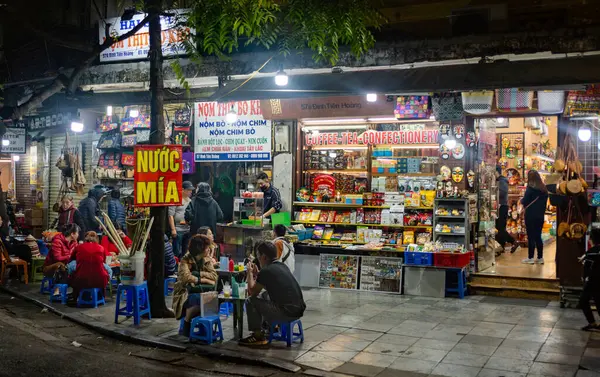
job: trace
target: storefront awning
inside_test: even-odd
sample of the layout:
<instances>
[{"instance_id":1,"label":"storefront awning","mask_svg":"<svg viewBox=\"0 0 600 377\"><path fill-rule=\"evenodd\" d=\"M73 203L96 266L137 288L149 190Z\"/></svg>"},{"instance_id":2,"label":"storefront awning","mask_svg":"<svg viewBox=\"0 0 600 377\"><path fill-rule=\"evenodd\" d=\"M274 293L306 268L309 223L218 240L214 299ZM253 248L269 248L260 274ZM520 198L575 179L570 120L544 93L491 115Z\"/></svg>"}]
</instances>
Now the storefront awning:
<instances>
[{"instance_id":1,"label":"storefront awning","mask_svg":"<svg viewBox=\"0 0 600 377\"><path fill-rule=\"evenodd\" d=\"M391 69L308 75L294 75L289 77L289 83L285 88L275 85L273 77L253 78L240 87L244 80L234 80L218 90L210 99L214 101L225 101L259 99L275 99L338 96L364 94L368 92L391 94L401 94L446 91L458 91L515 87L527 89L581 89L583 84L600 82L600 56L586 56L569 58L519 61L515 62L501 61L490 63L451 65L409 69Z\"/></svg>"}]
</instances>

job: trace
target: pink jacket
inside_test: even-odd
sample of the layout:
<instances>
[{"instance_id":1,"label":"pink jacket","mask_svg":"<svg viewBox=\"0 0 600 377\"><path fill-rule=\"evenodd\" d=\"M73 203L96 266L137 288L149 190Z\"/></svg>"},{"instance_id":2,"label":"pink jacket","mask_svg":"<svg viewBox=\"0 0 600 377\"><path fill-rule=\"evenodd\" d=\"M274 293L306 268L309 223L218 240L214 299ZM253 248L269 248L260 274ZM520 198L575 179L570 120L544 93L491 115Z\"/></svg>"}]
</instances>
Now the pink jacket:
<instances>
[{"instance_id":1,"label":"pink jacket","mask_svg":"<svg viewBox=\"0 0 600 377\"><path fill-rule=\"evenodd\" d=\"M66 264L70 261L71 255L74 249L77 245L77 241L68 242L63 234L59 232L53 239L50 251L46 257L45 261L44 266L48 266L60 262Z\"/></svg>"}]
</instances>

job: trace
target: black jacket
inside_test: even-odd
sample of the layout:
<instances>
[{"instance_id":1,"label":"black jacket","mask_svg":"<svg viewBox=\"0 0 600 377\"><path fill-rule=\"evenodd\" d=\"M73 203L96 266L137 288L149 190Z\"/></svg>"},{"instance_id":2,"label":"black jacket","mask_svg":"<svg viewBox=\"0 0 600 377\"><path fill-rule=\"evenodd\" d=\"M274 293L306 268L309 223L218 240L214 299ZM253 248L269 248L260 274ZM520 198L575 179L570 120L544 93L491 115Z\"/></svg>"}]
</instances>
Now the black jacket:
<instances>
[{"instance_id":1,"label":"black jacket","mask_svg":"<svg viewBox=\"0 0 600 377\"><path fill-rule=\"evenodd\" d=\"M211 193L198 193L191 201L186 209L185 216L186 222L190 224L190 231L191 235L195 235L199 227L206 226L211 228L212 233L216 236L216 223L223 220L223 213L217 202L212 197Z\"/></svg>"},{"instance_id":2,"label":"black jacket","mask_svg":"<svg viewBox=\"0 0 600 377\"><path fill-rule=\"evenodd\" d=\"M521 201L521 203L525 209L525 220L530 221L543 220L546 209L548 198L548 193L545 193L540 190L531 187L527 187L524 196Z\"/></svg>"},{"instance_id":3,"label":"black jacket","mask_svg":"<svg viewBox=\"0 0 600 377\"><path fill-rule=\"evenodd\" d=\"M584 278L586 281L590 281L596 284L600 283L600 245L597 245L587 250L585 254L583 266L584 266Z\"/></svg>"},{"instance_id":4,"label":"black jacket","mask_svg":"<svg viewBox=\"0 0 600 377\"><path fill-rule=\"evenodd\" d=\"M101 198L103 194L100 190L95 189L91 189L88 193L88 197L80 201L78 209L81 216L85 225L85 231L94 231L98 232L100 230L98 222L95 219L96 216L100 216L100 212L98 203Z\"/></svg>"}]
</instances>

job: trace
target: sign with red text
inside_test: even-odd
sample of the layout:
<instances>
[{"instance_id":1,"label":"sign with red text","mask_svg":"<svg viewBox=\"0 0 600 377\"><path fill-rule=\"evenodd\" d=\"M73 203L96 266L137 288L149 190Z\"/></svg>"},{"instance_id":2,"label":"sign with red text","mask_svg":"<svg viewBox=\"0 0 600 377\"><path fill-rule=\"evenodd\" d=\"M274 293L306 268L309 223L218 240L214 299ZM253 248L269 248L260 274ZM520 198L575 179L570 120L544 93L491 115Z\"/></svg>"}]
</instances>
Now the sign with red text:
<instances>
[{"instance_id":1,"label":"sign with red text","mask_svg":"<svg viewBox=\"0 0 600 377\"><path fill-rule=\"evenodd\" d=\"M151 206L177 206L182 204L182 180L183 158L182 146L174 145L144 145L134 147L135 170L134 171L134 205L146 207Z\"/></svg>"},{"instance_id":2,"label":"sign with red text","mask_svg":"<svg viewBox=\"0 0 600 377\"><path fill-rule=\"evenodd\" d=\"M233 161L272 161L272 122L263 118L260 100L243 101L222 103L212 102L201 102L195 104L194 118L195 130L195 142L194 149L196 162ZM233 111L236 115L236 120L232 122L227 121L227 113Z\"/></svg>"},{"instance_id":3,"label":"sign with red text","mask_svg":"<svg viewBox=\"0 0 600 377\"><path fill-rule=\"evenodd\" d=\"M362 133L349 131L341 132L309 132L305 133L305 146L323 146L328 145L335 146L339 145L344 146L355 145L359 146L376 145L399 145L422 144L437 144L439 131L436 129L423 129L421 130L404 130L380 131L368 130Z\"/></svg>"},{"instance_id":4,"label":"sign with red text","mask_svg":"<svg viewBox=\"0 0 600 377\"><path fill-rule=\"evenodd\" d=\"M162 50L163 56L173 56L186 54L182 41L194 31L188 27L180 26L187 18L186 16L187 10L175 10L168 11L169 15L164 15L160 16L162 43ZM149 51L149 37L148 26L147 24L134 35L122 41L115 43L109 48L100 53L100 62L109 62L140 59L146 59ZM110 24L109 32L112 37L117 37L127 33L137 25L145 18L146 14L136 14L129 20L123 20L120 18L112 18L99 23L99 44L103 44L106 38L105 24Z\"/></svg>"}]
</instances>

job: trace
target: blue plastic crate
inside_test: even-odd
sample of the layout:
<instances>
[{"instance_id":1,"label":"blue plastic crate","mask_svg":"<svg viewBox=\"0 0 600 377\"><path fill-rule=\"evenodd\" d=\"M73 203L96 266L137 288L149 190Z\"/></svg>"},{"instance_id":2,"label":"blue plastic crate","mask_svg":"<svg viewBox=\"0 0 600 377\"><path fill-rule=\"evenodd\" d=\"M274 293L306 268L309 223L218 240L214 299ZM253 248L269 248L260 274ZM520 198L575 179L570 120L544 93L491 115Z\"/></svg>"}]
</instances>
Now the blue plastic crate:
<instances>
[{"instance_id":1,"label":"blue plastic crate","mask_svg":"<svg viewBox=\"0 0 600 377\"><path fill-rule=\"evenodd\" d=\"M404 265L409 265L432 266L434 262L434 254L426 252L410 252L406 251L405 254L405 260Z\"/></svg>"}]
</instances>

